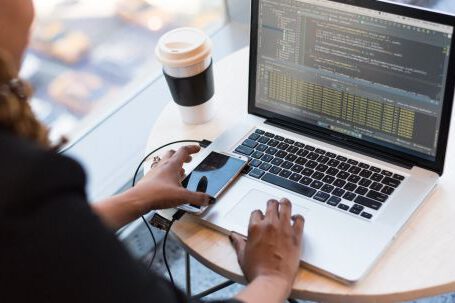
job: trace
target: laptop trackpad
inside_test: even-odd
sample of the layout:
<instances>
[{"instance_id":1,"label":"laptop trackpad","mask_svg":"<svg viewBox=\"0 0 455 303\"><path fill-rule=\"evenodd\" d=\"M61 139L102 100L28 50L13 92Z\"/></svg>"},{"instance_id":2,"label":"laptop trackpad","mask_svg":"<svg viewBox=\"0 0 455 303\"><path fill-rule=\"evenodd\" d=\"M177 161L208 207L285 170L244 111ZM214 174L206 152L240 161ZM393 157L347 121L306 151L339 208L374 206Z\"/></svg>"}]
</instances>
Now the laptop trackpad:
<instances>
[{"instance_id":1,"label":"laptop trackpad","mask_svg":"<svg viewBox=\"0 0 455 303\"><path fill-rule=\"evenodd\" d=\"M251 213L255 210L261 210L265 214L267 206L267 201L271 199L280 200L281 198L272 195L268 193L253 189L248 192L225 216L225 219L232 224L235 229L233 230L246 236ZM304 215L308 213L309 209L298 205L293 204L292 209L292 214L299 214Z\"/></svg>"}]
</instances>

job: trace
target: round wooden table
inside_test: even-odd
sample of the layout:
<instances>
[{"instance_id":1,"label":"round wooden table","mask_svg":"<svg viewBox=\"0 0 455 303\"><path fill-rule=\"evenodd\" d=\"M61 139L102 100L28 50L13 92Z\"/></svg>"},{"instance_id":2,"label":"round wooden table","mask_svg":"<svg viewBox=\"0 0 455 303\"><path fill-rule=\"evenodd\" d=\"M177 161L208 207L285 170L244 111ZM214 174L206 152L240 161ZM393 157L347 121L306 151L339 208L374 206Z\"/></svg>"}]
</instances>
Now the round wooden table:
<instances>
[{"instance_id":1,"label":"round wooden table","mask_svg":"<svg viewBox=\"0 0 455 303\"><path fill-rule=\"evenodd\" d=\"M292 291L292 298L329 302L385 302L410 300L455 291L455 154L453 138L455 133L452 125L445 170L436 190L411 219L400 234L366 278L353 285L345 285L304 268L300 269ZM181 121L177 107L171 101L165 108L151 131L147 147L147 151L171 141L183 139L214 139L223 131L247 115L248 67L249 49L244 49L229 56L215 65L216 101L218 105L218 115L211 121L203 125L186 125ZM227 237L222 234L201 225L191 216L186 215L172 227L174 235L191 256L222 276L240 283L244 282L243 276L236 259L236 255Z\"/></svg>"}]
</instances>

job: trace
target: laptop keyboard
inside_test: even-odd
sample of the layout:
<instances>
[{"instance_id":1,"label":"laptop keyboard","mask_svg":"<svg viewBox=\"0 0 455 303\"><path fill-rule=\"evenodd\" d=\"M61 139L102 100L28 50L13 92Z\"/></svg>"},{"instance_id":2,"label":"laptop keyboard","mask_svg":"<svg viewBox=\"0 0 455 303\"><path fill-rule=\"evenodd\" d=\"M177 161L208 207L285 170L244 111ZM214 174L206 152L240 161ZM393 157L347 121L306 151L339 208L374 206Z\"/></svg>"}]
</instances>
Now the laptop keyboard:
<instances>
[{"instance_id":1,"label":"laptop keyboard","mask_svg":"<svg viewBox=\"0 0 455 303\"><path fill-rule=\"evenodd\" d=\"M243 143L236 148L234 152L249 157L249 165L244 173L252 177L316 200L316 201L363 218L370 220L400 185L405 178L404 176L361 162L309 145L286 138L282 136L256 129Z\"/></svg>"}]
</instances>

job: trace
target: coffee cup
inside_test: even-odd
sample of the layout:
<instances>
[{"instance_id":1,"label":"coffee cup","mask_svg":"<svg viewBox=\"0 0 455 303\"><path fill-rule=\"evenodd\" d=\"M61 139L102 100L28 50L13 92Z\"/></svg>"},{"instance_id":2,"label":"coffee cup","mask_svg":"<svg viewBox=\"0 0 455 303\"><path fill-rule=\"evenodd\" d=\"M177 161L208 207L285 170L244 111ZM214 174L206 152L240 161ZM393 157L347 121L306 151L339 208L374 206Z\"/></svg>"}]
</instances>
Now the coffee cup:
<instances>
[{"instance_id":1,"label":"coffee cup","mask_svg":"<svg viewBox=\"0 0 455 303\"><path fill-rule=\"evenodd\" d=\"M194 28L185 27L175 29L163 35L159 40L155 52L157 58L163 66L163 72L167 83L174 101L178 105L183 121L188 124L202 124L207 122L213 118L215 114L214 97L214 91L213 64L211 55L212 51L212 43L209 37L205 33L198 29Z\"/></svg>"}]
</instances>

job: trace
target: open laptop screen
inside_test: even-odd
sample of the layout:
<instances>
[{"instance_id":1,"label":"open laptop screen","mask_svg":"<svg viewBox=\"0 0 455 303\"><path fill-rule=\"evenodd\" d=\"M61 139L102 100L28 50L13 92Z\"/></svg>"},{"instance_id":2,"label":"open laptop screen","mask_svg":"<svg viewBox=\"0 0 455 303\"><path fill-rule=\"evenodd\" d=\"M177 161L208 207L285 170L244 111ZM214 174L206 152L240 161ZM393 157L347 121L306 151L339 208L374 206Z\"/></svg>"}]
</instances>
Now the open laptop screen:
<instances>
[{"instance_id":1,"label":"open laptop screen","mask_svg":"<svg viewBox=\"0 0 455 303\"><path fill-rule=\"evenodd\" d=\"M335 1L319 0L259 0L257 43L255 107L316 126L430 161L435 161L446 89L450 48L452 44L453 27Z\"/></svg>"}]
</instances>

